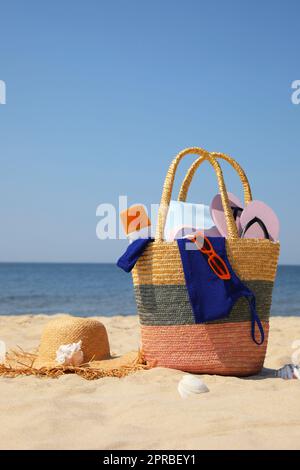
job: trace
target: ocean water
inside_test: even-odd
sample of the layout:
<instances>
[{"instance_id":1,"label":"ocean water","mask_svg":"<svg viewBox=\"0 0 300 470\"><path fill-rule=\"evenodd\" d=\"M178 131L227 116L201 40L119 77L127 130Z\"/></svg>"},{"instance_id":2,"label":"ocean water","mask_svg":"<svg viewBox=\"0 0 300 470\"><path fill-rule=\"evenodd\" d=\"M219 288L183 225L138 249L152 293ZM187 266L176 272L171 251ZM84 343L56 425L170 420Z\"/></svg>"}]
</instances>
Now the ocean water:
<instances>
[{"instance_id":1,"label":"ocean water","mask_svg":"<svg viewBox=\"0 0 300 470\"><path fill-rule=\"evenodd\" d=\"M102 315L107 316L136 314L136 308L133 292L131 275L125 273L113 264L90 264L20 263L0 263L0 314L19 315L29 313L37 314L42 313L51 314L61 312L85 316ZM284 316L293 315L300 316L300 266L279 266L273 294L272 315L280 315Z\"/></svg>"}]
</instances>

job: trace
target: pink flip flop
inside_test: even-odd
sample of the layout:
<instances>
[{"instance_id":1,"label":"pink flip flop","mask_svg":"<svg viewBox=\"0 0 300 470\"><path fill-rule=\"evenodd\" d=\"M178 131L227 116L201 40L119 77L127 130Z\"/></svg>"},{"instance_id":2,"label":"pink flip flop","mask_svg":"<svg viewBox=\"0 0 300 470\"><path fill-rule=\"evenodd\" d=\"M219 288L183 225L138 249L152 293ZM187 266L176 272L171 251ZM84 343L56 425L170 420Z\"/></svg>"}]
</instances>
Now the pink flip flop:
<instances>
[{"instance_id":1,"label":"pink flip flop","mask_svg":"<svg viewBox=\"0 0 300 470\"><path fill-rule=\"evenodd\" d=\"M214 226L208 229L203 230L203 234L208 237L220 237L222 236L220 232L219 231L216 226Z\"/></svg>"},{"instance_id":2,"label":"pink flip flop","mask_svg":"<svg viewBox=\"0 0 300 470\"><path fill-rule=\"evenodd\" d=\"M223 207L220 193L219 195L218 193L213 199L210 206L210 210L211 216L214 222L216 227L220 233L222 237L227 237L227 227ZM241 230L240 219L243 208L242 204L238 197L232 193L228 192L228 196L231 208L233 212L233 215L237 226L238 232L239 234Z\"/></svg>"},{"instance_id":3,"label":"pink flip flop","mask_svg":"<svg viewBox=\"0 0 300 470\"><path fill-rule=\"evenodd\" d=\"M278 218L272 209L263 202L262 201L254 200L247 205L243 211L240 218L241 230L241 238L262 238L269 239L273 241L277 241L279 236L279 222Z\"/></svg>"}]
</instances>

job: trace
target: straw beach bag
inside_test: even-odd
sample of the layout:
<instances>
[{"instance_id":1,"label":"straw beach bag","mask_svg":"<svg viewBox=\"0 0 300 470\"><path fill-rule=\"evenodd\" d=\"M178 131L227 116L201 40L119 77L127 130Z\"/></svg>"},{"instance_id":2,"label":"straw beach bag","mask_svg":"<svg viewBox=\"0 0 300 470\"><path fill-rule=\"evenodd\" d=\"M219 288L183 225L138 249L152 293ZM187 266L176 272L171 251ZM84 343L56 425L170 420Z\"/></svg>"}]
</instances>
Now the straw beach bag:
<instances>
[{"instance_id":1,"label":"straw beach bag","mask_svg":"<svg viewBox=\"0 0 300 470\"><path fill-rule=\"evenodd\" d=\"M198 373L244 376L258 373L262 368L266 352L273 283L275 278L279 253L279 243L264 239L239 238L237 229L230 206L222 172L217 157L226 160L237 172L243 185L245 206L252 200L251 190L246 175L236 161L224 154L209 153L200 148L196 147L183 150L178 154L169 167L164 184L158 216L156 235L154 242L149 244L135 266L132 273L137 306L141 325L142 351L146 361L160 366ZM226 251L230 263L237 276L252 290L256 298L256 308L265 332L265 341L259 346L251 338L251 313L246 299L242 298L237 301L228 317L200 324L195 323L187 291L182 264L177 242L167 242L163 239L165 223L172 192L175 175L179 163L186 154L195 154L199 157L191 166L182 184L179 194L179 201L185 201L191 180L198 166L204 161L208 161L215 171L221 196L227 227Z\"/></svg>"}]
</instances>

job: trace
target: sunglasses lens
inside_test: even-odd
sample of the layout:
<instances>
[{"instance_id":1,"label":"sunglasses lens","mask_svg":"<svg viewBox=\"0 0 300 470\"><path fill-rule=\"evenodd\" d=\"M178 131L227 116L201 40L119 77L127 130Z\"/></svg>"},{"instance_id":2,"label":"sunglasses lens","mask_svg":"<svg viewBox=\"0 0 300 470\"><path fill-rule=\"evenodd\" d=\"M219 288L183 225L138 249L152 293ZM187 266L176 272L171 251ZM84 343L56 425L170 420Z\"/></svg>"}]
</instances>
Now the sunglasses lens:
<instances>
[{"instance_id":1,"label":"sunglasses lens","mask_svg":"<svg viewBox=\"0 0 300 470\"><path fill-rule=\"evenodd\" d=\"M201 246L201 251L205 253L205 252L209 252L211 251L211 247L209 243L206 238L201 235L197 235L196 240L197 240L197 244L200 249Z\"/></svg>"},{"instance_id":2,"label":"sunglasses lens","mask_svg":"<svg viewBox=\"0 0 300 470\"><path fill-rule=\"evenodd\" d=\"M210 259L210 263L213 268L218 276L224 276L228 274L227 268L225 264L222 260L215 256Z\"/></svg>"},{"instance_id":3,"label":"sunglasses lens","mask_svg":"<svg viewBox=\"0 0 300 470\"><path fill-rule=\"evenodd\" d=\"M197 234L199 235L195 235L194 240L194 241L196 244L198 249L202 250L203 246L204 240L202 236L202 235Z\"/></svg>"},{"instance_id":4,"label":"sunglasses lens","mask_svg":"<svg viewBox=\"0 0 300 470\"><path fill-rule=\"evenodd\" d=\"M206 240L208 239L204 239L203 242L203 250L208 251L212 250L211 249L211 247L208 241Z\"/></svg>"},{"instance_id":5,"label":"sunglasses lens","mask_svg":"<svg viewBox=\"0 0 300 470\"><path fill-rule=\"evenodd\" d=\"M214 259L213 260L212 258L211 263L213 266L217 274L218 273L220 275L224 274L223 273L223 268L218 260Z\"/></svg>"}]
</instances>

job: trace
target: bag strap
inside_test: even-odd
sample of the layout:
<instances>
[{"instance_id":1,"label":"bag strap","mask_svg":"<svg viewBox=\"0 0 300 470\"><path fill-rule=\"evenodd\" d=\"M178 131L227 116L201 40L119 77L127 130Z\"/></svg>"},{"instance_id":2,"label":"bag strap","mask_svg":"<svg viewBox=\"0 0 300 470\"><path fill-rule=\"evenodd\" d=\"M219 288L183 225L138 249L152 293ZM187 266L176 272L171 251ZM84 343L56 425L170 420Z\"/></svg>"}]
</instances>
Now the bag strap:
<instances>
[{"instance_id":1,"label":"bag strap","mask_svg":"<svg viewBox=\"0 0 300 470\"><path fill-rule=\"evenodd\" d=\"M244 171L240 165L233 158L228 155L221 153L213 152L209 154L218 159L222 159L228 162L235 170L238 174L243 186L244 194L244 200L245 206L252 201L252 194L249 182L247 177ZM204 155L193 162L193 163L188 170L179 191L178 201L186 202L188 192L193 176L200 165L204 162L205 158Z\"/></svg>"},{"instance_id":2,"label":"bag strap","mask_svg":"<svg viewBox=\"0 0 300 470\"><path fill-rule=\"evenodd\" d=\"M208 161L214 169L216 174L223 207L224 211L228 234L228 239L238 239L238 234L237 229L230 206L227 192L221 168L215 157L205 150L198 147L186 148L178 154L172 162L169 168L165 179L158 214L158 219L155 240L161 241L163 240L165 224L173 189L174 181L177 168L181 160L188 154L196 154ZM194 174L195 170L189 180L190 182Z\"/></svg>"}]
</instances>

